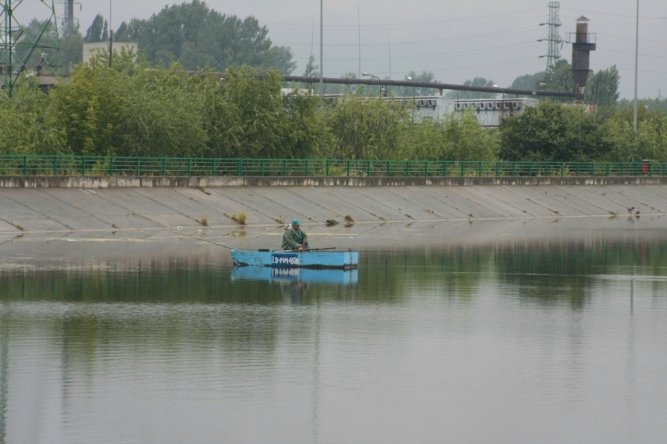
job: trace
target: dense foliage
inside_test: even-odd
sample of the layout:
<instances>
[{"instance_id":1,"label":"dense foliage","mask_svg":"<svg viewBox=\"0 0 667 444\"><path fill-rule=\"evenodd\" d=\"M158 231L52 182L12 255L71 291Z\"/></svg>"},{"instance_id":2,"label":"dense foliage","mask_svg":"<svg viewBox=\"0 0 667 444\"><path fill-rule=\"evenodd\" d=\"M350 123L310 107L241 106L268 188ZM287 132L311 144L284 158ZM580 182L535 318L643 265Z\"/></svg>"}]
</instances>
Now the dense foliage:
<instances>
[{"instance_id":1,"label":"dense foliage","mask_svg":"<svg viewBox=\"0 0 667 444\"><path fill-rule=\"evenodd\" d=\"M155 66L168 66L176 61L187 69L207 68L223 71L229 67L248 65L261 69L273 68L284 74L290 74L296 66L289 48L274 46L268 36L268 30L253 17L241 19L236 16L223 14L209 8L204 2L194 0L190 3L165 6L160 12L145 20L134 19L127 23L122 23L115 35L116 41L131 41L137 43L148 63Z\"/></svg>"},{"instance_id":2,"label":"dense foliage","mask_svg":"<svg viewBox=\"0 0 667 444\"><path fill-rule=\"evenodd\" d=\"M396 101L349 94L332 103L321 101L320 96L298 92L285 95L281 93L281 76L277 71L260 72L246 66L226 69L223 79L214 72L200 71L193 75L177 64L164 69L153 69L146 62L137 63L133 55L125 54L114 58L113 66L100 59L76 66L69 79L48 92L42 92L28 79L15 89L12 97L0 96L0 151L7 153L61 153L106 155L277 158L327 157L331 158L453 160L519 160L580 161L601 160L629 161L644 159L667 160L667 116L661 111L640 106L638 132L634 135L632 107L611 111L604 116L588 113L580 106L547 101L526 109L523 114L505 118L497 130L480 127L472 110L441 121L416 121L409 101Z\"/></svg>"},{"instance_id":3,"label":"dense foliage","mask_svg":"<svg viewBox=\"0 0 667 444\"><path fill-rule=\"evenodd\" d=\"M543 102L536 107L528 107L524 113L516 117L502 120L500 127L502 142L500 153L501 158L507 160L565 161L589 161L604 158L610 150L604 139L602 128L591 114L587 114L581 107L559 104L551 102Z\"/></svg>"}]
</instances>

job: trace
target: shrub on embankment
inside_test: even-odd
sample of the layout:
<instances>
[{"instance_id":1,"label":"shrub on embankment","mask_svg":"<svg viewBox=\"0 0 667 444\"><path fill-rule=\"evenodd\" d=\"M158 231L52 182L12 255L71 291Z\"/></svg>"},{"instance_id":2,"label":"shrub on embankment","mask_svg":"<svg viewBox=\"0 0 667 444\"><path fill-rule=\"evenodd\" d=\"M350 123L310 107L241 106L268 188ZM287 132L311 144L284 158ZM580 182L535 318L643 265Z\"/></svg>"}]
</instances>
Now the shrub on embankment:
<instances>
[{"instance_id":1,"label":"shrub on embankment","mask_svg":"<svg viewBox=\"0 0 667 444\"><path fill-rule=\"evenodd\" d=\"M631 113L627 110L617 111L604 118L585 113L575 106L545 102L519 116L506 118L497 130L482 129L472 114L442 122L424 121L413 124L410 105L349 95L333 104L323 103L318 96L298 94L281 95L281 77L277 72L259 74L250 67L227 69L222 80L217 75L203 71L193 75L176 66L165 69L152 69L127 56L116 58L112 68L97 60L77 66L69 79L46 94L39 92L28 80L16 88L11 98L4 95L0 100L0 151L4 153L63 153L101 155L273 158L302 158L313 157L367 159L482 160L544 160L551 161L596 160L630 161L648 158L659 161L667 161L667 116L659 111L640 110L637 137L633 131Z\"/></svg>"}]
</instances>

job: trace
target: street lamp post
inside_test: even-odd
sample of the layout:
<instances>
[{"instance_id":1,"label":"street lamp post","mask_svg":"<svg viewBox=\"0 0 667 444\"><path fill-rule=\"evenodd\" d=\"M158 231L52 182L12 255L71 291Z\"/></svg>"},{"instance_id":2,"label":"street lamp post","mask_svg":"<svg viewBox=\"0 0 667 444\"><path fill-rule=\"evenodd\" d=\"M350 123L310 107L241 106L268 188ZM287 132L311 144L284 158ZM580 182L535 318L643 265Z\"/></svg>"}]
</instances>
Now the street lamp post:
<instances>
[{"instance_id":1,"label":"street lamp post","mask_svg":"<svg viewBox=\"0 0 667 444\"><path fill-rule=\"evenodd\" d=\"M370 73L362 72L361 75L367 77L373 78L379 82L381 81L380 77L376 75ZM380 96L386 96L386 86L379 83L380 91Z\"/></svg>"},{"instance_id":2,"label":"street lamp post","mask_svg":"<svg viewBox=\"0 0 667 444\"><path fill-rule=\"evenodd\" d=\"M411 119L411 121L414 125L415 118L416 98L416 89L414 85L412 87L413 95L412 114ZM407 76L406 79L412 82L413 80L412 76Z\"/></svg>"},{"instance_id":3,"label":"street lamp post","mask_svg":"<svg viewBox=\"0 0 667 444\"><path fill-rule=\"evenodd\" d=\"M501 115L499 121L500 122L504 118L505 114L505 90L498 85L493 83L493 87L498 88L501 90Z\"/></svg>"}]
</instances>

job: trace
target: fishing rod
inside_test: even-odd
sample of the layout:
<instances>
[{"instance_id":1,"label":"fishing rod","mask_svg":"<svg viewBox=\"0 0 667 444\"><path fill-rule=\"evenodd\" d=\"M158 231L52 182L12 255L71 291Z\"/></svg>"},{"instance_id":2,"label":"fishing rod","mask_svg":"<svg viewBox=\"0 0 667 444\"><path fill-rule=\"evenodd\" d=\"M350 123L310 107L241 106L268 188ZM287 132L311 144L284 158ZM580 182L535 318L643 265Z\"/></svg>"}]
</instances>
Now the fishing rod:
<instances>
[{"instance_id":1,"label":"fishing rod","mask_svg":"<svg viewBox=\"0 0 667 444\"><path fill-rule=\"evenodd\" d=\"M274 250L271 252L278 253L292 253L307 252L318 251L329 250L333 250L337 248L338 247L323 247L321 248L308 248L301 250L296 249L290 250ZM272 250L266 249L260 249L257 251L270 251Z\"/></svg>"},{"instance_id":2,"label":"fishing rod","mask_svg":"<svg viewBox=\"0 0 667 444\"><path fill-rule=\"evenodd\" d=\"M219 246L230 250L234 250L235 248L221 243L215 242L205 239L198 238L193 235L189 235L185 233L179 233L180 235L196 240L208 243L209 244ZM307 248L303 250L274 250L274 252L309 252L329 250L333 250L338 247L322 247L320 248Z\"/></svg>"},{"instance_id":3,"label":"fishing rod","mask_svg":"<svg viewBox=\"0 0 667 444\"><path fill-rule=\"evenodd\" d=\"M178 233L179 235L187 237L196 240L205 242L209 244L218 246L231 250L235 249L234 248L227 245L211 241L204 239L198 238L193 235L189 235L185 233Z\"/></svg>"}]
</instances>

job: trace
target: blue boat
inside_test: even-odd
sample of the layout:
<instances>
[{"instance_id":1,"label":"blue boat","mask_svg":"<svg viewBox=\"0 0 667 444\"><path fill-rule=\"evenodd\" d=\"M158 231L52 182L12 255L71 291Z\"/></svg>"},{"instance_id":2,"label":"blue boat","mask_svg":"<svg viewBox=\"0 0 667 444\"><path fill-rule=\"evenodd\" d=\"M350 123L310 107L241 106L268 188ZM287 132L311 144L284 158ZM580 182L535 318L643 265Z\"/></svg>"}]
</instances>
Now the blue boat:
<instances>
[{"instance_id":1,"label":"blue boat","mask_svg":"<svg viewBox=\"0 0 667 444\"><path fill-rule=\"evenodd\" d=\"M320 269L298 268L279 268L260 266L244 266L242 267L234 267L231 273L232 280L256 280L281 283L286 282L304 282L310 284L329 284L346 285L357 284L358 280L358 269L352 269L348 270L340 269Z\"/></svg>"},{"instance_id":2,"label":"blue boat","mask_svg":"<svg viewBox=\"0 0 667 444\"><path fill-rule=\"evenodd\" d=\"M232 260L235 266L262 266L276 268L286 268L343 269L345 270L358 268L359 252L349 250L347 251L330 251L319 249L314 249L302 251L294 251L276 250L272 251L267 249L253 250L241 250L231 249Z\"/></svg>"}]
</instances>

